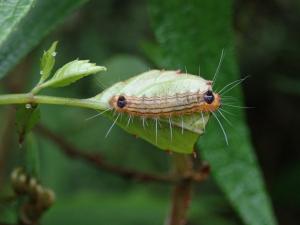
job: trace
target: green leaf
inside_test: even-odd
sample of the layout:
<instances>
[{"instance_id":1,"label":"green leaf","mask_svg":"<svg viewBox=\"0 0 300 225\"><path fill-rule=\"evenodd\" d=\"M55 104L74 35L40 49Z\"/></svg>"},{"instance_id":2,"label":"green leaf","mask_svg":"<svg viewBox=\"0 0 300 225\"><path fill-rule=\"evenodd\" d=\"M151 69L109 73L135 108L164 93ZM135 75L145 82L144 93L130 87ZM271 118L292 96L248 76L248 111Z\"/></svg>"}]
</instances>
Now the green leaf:
<instances>
[{"instance_id":1,"label":"green leaf","mask_svg":"<svg viewBox=\"0 0 300 225\"><path fill-rule=\"evenodd\" d=\"M0 45L0 78L2 77L14 67L19 61L22 58L34 47L54 28L67 16L73 11L88 0L39 0L30 10L29 12L20 22L7 37L5 43ZM9 10L8 13L12 13L12 10ZM23 0L18 1L23 3Z\"/></svg>"},{"instance_id":2,"label":"green leaf","mask_svg":"<svg viewBox=\"0 0 300 225\"><path fill-rule=\"evenodd\" d=\"M1 1L0 2L0 48L1 50L3 44L9 35L15 28L15 27L18 23L28 12L32 6L34 4L35 0L11 0L7 1L3 0Z\"/></svg>"},{"instance_id":3,"label":"green leaf","mask_svg":"<svg viewBox=\"0 0 300 225\"><path fill-rule=\"evenodd\" d=\"M86 76L97 73L101 71L106 71L106 68L102 66L98 66L94 63L90 63L89 60L74 60L64 65L64 66L57 70L57 71L50 80L40 85L40 88L51 87L61 87L69 85L74 82Z\"/></svg>"},{"instance_id":4,"label":"green leaf","mask_svg":"<svg viewBox=\"0 0 300 225\"><path fill-rule=\"evenodd\" d=\"M24 106L25 105L21 105L17 107L16 118L16 123L17 129L19 136L19 144L22 144L24 140L26 135L30 132L35 125L36 125L40 118L40 111L37 105L27 104Z\"/></svg>"},{"instance_id":5,"label":"green leaf","mask_svg":"<svg viewBox=\"0 0 300 225\"><path fill-rule=\"evenodd\" d=\"M214 87L223 87L229 82L239 79L233 46L234 36L232 30L232 24L233 6L231 0L220 1L216 0L189 1L188 3L180 0L165 1L151 0L151 13L157 39L161 45L163 51L166 59L161 63L173 68L180 67L186 67L189 72L198 73L198 68L201 64L201 74L213 74L216 69L220 53L223 48L227 50L224 62L216 83ZM203 158L211 164L213 177L224 192L238 213L239 213L245 224L256 225L266 224L271 225L276 224L268 196L266 192L260 170L249 137L249 132L243 111L234 111L235 119L230 119L235 127L225 127L229 140L229 146L226 146L219 124L212 118L204 134L198 142ZM237 87L229 94L239 99L238 105L242 104L242 97L240 89Z\"/></svg>"},{"instance_id":6,"label":"green leaf","mask_svg":"<svg viewBox=\"0 0 300 225\"><path fill-rule=\"evenodd\" d=\"M43 83L49 76L55 64L56 48L58 42L56 41L55 41L48 50L44 52L41 61L40 69L41 77L39 83Z\"/></svg>"},{"instance_id":7,"label":"green leaf","mask_svg":"<svg viewBox=\"0 0 300 225\"><path fill-rule=\"evenodd\" d=\"M115 113L112 110L105 114L126 131L136 136L144 139L163 150L168 150L183 153L192 153L194 149L194 145L200 134L202 134L205 126L208 120L208 115L204 113L202 118L200 114L194 114L181 117L181 116L171 118L171 122L172 128L170 128L170 122L168 118L166 119L160 118L158 122L153 119L146 119L144 125L140 117L129 117L126 115L122 115ZM93 99L95 101L101 102L105 104L107 109L111 108L109 103L112 97L116 95L123 95L139 97L146 96L146 97L161 96L173 96L177 93L183 93L201 91L207 89L207 82L200 77L183 73L178 73L178 71L168 71L153 70L140 74L125 81L120 82L107 89Z\"/></svg>"}]
</instances>

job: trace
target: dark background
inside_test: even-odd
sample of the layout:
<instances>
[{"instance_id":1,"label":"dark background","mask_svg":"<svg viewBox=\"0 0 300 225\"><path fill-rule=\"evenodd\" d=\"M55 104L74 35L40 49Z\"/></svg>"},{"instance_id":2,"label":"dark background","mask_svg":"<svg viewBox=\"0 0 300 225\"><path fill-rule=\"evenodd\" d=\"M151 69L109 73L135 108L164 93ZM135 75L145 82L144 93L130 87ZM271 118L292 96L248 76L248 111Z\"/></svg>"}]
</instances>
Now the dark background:
<instances>
[{"instance_id":1,"label":"dark background","mask_svg":"<svg viewBox=\"0 0 300 225\"><path fill-rule=\"evenodd\" d=\"M300 207L299 203L300 197L298 189L300 179L300 166L299 161L300 157L298 144L299 136L299 101L300 81L299 77L300 67L299 63L300 35L299 29L300 23L299 12L300 4L292 1L237 1L235 9L235 25L241 74L248 74L252 77L243 85L246 97L246 104L256 108L247 110L248 124L252 131L252 138L260 164L261 164L280 224L296 224L299 220Z\"/></svg>"}]
</instances>

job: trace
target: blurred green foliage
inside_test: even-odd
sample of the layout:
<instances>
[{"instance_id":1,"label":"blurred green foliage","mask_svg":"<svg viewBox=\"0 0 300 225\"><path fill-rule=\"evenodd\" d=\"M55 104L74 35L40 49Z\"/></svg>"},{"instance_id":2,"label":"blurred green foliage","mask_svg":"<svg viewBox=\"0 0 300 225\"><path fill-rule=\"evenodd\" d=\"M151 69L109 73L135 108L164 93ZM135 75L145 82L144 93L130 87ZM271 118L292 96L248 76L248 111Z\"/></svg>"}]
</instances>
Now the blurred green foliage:
<instances>
[{"instance_id":1,"label":"blurred green foliage","mask_svg":"<svg viewBox=\"0 0 300 225\"><path fill-rule=\"evenodd\" d=\"M214 74L217 67L217 57L220 53L222 48L227 49L224 62L216 80L215 90L219 89L231 82L239 79L237 68L234 56L233 35L233 31L231 27L232 11L232 1L193 1L188 4L177 1L161 3L160 1L153 0L153 4L152 11L154 19L154 25L157 37L165 53L166 64L171 67L179 66L181 69L184 65L187 70L195 74L198 72L197 63L200 59L201 71L201 75ZM229 141L229 147L222 141L223 137L220 126L215 118L212 119L203 137L198 140L200 148L200 153L204 159L208 161L212 167L212 172L218 184L232 203L243 219L246 224L276 224L269 201L264 189L264 185L261 176L251 144L250 144L248 132L243 113L240 109L239 111L234 112L235 118L230 120L234 125L231 127L226 125L224 120L224 124ZM227 98L222 99L223 109L231 111L233 109L228 105L233 105L242 106L242 100L241 91L237 87L228 94L235 97L236 101L231 104ZM221 114L215 113L215 116L222 118ZM198 27L201 29L191 29L191 27ZM212 76L206 79L213 79Z\"/></svg>"},{"instance_id":2,"label":"blurred green foliage","mask_svg":"<svg viewBox=\"0 0 300 225\"><path fill-rule=\"evenodd\" d=\"M192 22L185 28L184 21L176 20L180 29L193 28L186 38L192 42L171 43L164 53L153 37L153 31L150 26L147 2L143 1L91 1L66 19L65 16L84 1L37 1L34 10L20 24L14 34L16 38L9 38L5 44L0 43L0 71L2 76L14 65L60 21L63 24L39 44L20 66L22 73L16 68L0 85L1 94L9 92L17 86L20 93L26 91L39 81L39 60L42 53L53 40L60 40L61 45L57 59L59 66L76 57L90 60L109 69L105 76L87 78L67 88L45 91L48 95L67 96L80 98L93 96L113 83L157 66L168 68L185 68L197 74L199 64L204 75L213 74L222 48L226 47L227 53L218 81L220 85L228 79L236 79L237 69L233 60L232 33L214 32L215 26L205 27L204 21L214 22L214 16L225 16L216 27L230 26L228 20L233 6L227 11L222 11L222 7L229 7L227 1L218 2L218 7L214 7L217 1L203 1L208 3L203 7L212 8L203 12L196 8L188 8L186 1L185 7L175 8L180 1L174 1L158 10L173 6L172 10L161 12L162 18L158 23L164 21L167 12L171 18L179 18L192 10L202 25L198 27ZM298 78L292 75L299 69L296 65L289 70L289 64L279 57L287 53L289 59L296 59L297 41L288 40L299 40L297 34L287 32L298 24L293 13L300 9L290 3L276 3L279 8L274 9L267 3L256 3L249 1L242 3L238 1L235 5L235 27L238 50L238 59L243 72L253 72L253 77L246 86L246 100L258 108L249 112L250 126L255 144L262 164L281 224L297 224L297 208L300 204L296 189L299 171L295 140L292 135L297 131L296 123L298 110L292 105L300 99L291 93L297 93L296 87L287 83ZM167 185L138 183L134 181L127 181L103 171L98 170L83 162L71 159L62 154L56 145L33 132L33 138L38 141L40 157L40 177L43 184L50 187L56 192L57 200L53 207L43 217L42 224L152 224L161 224L168 210L171 186ZM170 165L169 156L142 140L136 138L115 127L107 139L103 138L111 122L101 117L86 122L86 118L98 113L80 109L50 106L41 106L42 117L41 122L55 132L83 150L104 154L107 160L117 165L144 171L163 173L168 172ZM189 213L189 224L242 224L229 203L214 181L211 179L195 188L192 203ZM10 195L9 172L18 165L21 157L13 120L9 120L7 108L0 108L0 132L1 136L0 151L1 166L0 171L0 197ZM204 156L208 159L212 157L220 159L216 166L221 173L213 172L216 180L226 179L224 173L239 172L233 183L242 178L252 181L258 178L256 172L245 177L241 167L235 166L228 171L222 171L222 167L231 163L231 157L240 157L241 161L251 162L250 168L256 165L253 156L249 157L234 151L219 149L225 146L219 129L211 121L209 133L214 129L218 131L216 136L205 135L208 143L204 143L201 152L205 151L205 146L217 146L211 152L204 152ZM12 223L15 219L16 207L14 203L0 205L0 219ZM239 135L234 136L230 131L230 143L235 146L248 145L248 141L241 140ZM163 44L168 43L166 31L162 28L156 30L159 42ZM278 23L279 19L262 23L274 11L274 17L278 15L288 15L282 24ZM244 126L244 122L239 123L241 116L229 118L236 127ZM252 196L251 185L258 184L254 182L246 187L239 187L237 191L249 190L248 196ZM197 51L190 44L195 40L200 41ZM185 40L183 36L178 36L173 32L173 40ZM248 218L259 221L253 214L248 214ZM178 57L175 62L173 57L182 53L185 58ZM244 128L233 131L248 133ZM221 35L223 42L214 42ZM293 20L291 28L284 26ZM228 194L232 189L231 185L226 187ZM281 77L289 82L282 85ZM203 45L202 41L214 37ZM189 59L191 51L197 53ZM259 205L253 197L253 205ZM254 17L256 26L251 26ZM281 90L290 95L281 95ZM194 0L192 4L203 4ZM241 94L238 89L233 95ZM272 12L263 13L266 8ZM279 63L282 67L277 70ZM264 101L265 98L274 100Z\"/></svg>"},{"instance_id":3,"label":"blurred green foliage","mask_svg":"<svg viewBox=\"0 0 300 225\"><path fill-rule=\"evenodd\" d=\"M27 1L15 1L11 2L11 5L15 5L15 8L22 7L20 4L24 4L23 11L29 6L33 4L30 11L24 19L18 23L14 23L15 25L4 42L0 43L0 77L4 76L8 72L10 71L12 67L16 65L20 59L25 56L28 52L40 42L43 37L47 34L72 11L87 0L67 0L63 1L57 0L39 0L30 2L26 0ZM11 12L13 11L7 8L6 5L10 5L6 1L2 1L0 6L4 12L7 10ZM2 20L9 19L17 20L17 18L13 15L5 15L1 14Z\"/></svg>"},{"instance_id":4,"label":"blurred green foliage","mask_svg":"<svg viewBox=\"0 0 300 225\"><path fill-rule=\"evenodd\" d=\"M9 35L15 28L17 25L28 12L33 5L34 4L34 0L15 0L11 1L1 1L0 6L0 36L0 45L2 45L5 41Z\"/></svg>"}]
</instances>

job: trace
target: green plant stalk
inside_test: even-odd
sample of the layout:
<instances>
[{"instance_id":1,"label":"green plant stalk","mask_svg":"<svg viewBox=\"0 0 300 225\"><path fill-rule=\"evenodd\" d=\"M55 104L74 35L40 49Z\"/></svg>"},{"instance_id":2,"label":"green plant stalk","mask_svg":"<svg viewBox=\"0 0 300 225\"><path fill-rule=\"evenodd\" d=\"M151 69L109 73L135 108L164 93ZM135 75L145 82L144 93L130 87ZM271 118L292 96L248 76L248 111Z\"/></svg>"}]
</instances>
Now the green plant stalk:
<instances>
[{"instance_id":1,"label":"green plant stalk","mask_svg":"<svg viewBox=\"0 0 300 225\"><path fill-rule=\"evenodd\" d=\"M31 93L35 95L41 90L42 90L43 86L42 88L43 81L41 80L40 80L36 87L34 87L31 91Z\"/></svg>"},{"instance_id":2,"label":"green plant stalk","mask_svg":"<svg viewBox=\"0 0 300 225\"><path fill-rule=\"evenodd\" d=\"M96 110L105 110L106 108L104 104L100 102L94 100L88 99L78 99L72 98L56 97L40 95L34 95L31 93L26 93L22 94L12 94L0 95L0 105L19 104L45 104L60 105L77 107L88 108Z\"/></svg>"}]
</instances>

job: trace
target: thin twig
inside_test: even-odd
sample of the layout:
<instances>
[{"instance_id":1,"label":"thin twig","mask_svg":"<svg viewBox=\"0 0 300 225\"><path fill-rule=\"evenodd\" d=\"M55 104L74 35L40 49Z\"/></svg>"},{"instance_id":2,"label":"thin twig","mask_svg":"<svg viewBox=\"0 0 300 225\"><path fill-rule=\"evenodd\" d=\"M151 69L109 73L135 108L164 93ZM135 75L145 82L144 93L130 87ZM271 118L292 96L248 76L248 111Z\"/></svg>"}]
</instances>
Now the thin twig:
<instances>
[{"instance_id":1,"label":"thin twig","mask_svg":"<svg viewBox=\"0 0 300 225\"><path fill-rule=\"evenodd\" d=\"M61 151L71 158L78 159L85 161L99 169L109 172L127 179L134 179L140 181L145 181L165 183L174 185L171 210L165 222L168 225L185 225L187 222L187 213L189 205L191 199L192 187L193 182L201 182L207 179L210 172L210 168L208 164L203 164L199 169L195 169L192 157L188 155L174 153L173 156L174 160L175 170L173 175L160 175L145 173L124 168L106 162L101 154L93 154L77 148L60 136L56 134L44 126L39 125L34 129L39 134L49 139L59 146Z\"/></svg>"},{"instance_id":2,"label":"thin twig","mask_svg":"<svg viewBox=\"0 0 300 225\"><path fill-rule=\"evenodd\" d=\"M185 225L187 222L187 213L191 198L192 186L192 179L185 179L177 183L174 187L170 212L165 222L166 225ZM179 154L173 154L173 162L175 171L178 176L182 176L193 171L193 161L191 157L192 156Z\"/></svg>"},{"instance_id":3,"label":"thin twig","mask_svg":"<svg viewBox=\"0 0 300 225\"><path fill-rule=\"evenodd\" d=\"M127 179L132 179L140 181L149 181L167 183L174 183L179 182L183 180L189 180L197 182L201 182L207 179L209 172L209 166L205 164L201 166L198 170L191 170L185 173L179 174L176 173L172 175L160 175L148 173L141 172L117 166L106 161L103 156L99 154L87 153L87 151L78 148L64 139L64 138L58 135L44 126L38 125L35 129L36 132L52 141L59 146L61 151L71 158L83 160L91 164L99 169L109 172Z\"/></svg>"},{"instance_id":4,"label":"thin twig","mask_svg":"<svg viewBox=\"0 0 300 225\"><path fill-rule=\"evenodd\" d=\"M7 169L6 164L9 160L7 159L8 155L8 151L13 142L15 123L14 124L15 118L15 109L12 107L8 107L5 115L2 120L3 122L1 127L3 132L0 135L0 192L3 187L2 183L4 180L5 175ZM11 74L4 79L2 83L5 90L16 93L21 92L26 84L26 76L24 76L29 70L32 64L30 58L31 57L26 57L11 73Z\"/></svg>"},{"instance_id":5,"label":"thin twig","mask_svg":"<svg viewBox=\"0 0 300 225\"><path fill-rule=\"evenodd\" d=\"M59 146L61 151L71 158L75 158L83 160L92 164L96 167L100 169L120 176L127 179L134 179L140 181L147 181L164 182L170 183L178 181L178 177L173 176L169 175L160 175L145 173L124 168L111 164L105 161L103 157L99 154L86 153L88 152L79 149L70 143L60 136L56 134L44 126L38 125L35 129L37 133L49 139Z\"/></svg>"},{"instance_id":6,"label":"thin twig","mask_svg":"<svg viewBox=\"0 0 300 225\"><path fill-rule=\"evenodd\" d=\"M9 148L13 140L15 115L15 109L11 107L9 107L6 112L6 114L4 117L5 119L3 120L2 127L3 129L1 134L0 135L0 192L4 186L3 183L5 178L6 166Z\"/></svg>"},{"instance_id":7,"label":"thin twig","mask_svg":"<svg viewBox=\"0 0 300 225\"><path fill-rule=\"evenodd\" d=\"M183 225L187 224L187 212L190 204L192 191L192 187L193 181L200 182L204 181L210 173L210 166L206 163L202 164L199 169L195 170L195 161L190 155L174 154L173 158L176 175L180 177L185 177L188 179L182 179L175 184L172 197L171 209L169 214L165 222L166 225Z\"/></svg>"}]
</instances>

